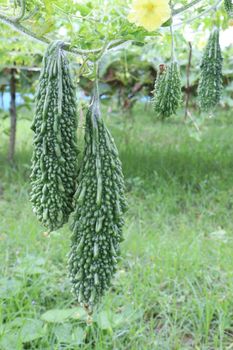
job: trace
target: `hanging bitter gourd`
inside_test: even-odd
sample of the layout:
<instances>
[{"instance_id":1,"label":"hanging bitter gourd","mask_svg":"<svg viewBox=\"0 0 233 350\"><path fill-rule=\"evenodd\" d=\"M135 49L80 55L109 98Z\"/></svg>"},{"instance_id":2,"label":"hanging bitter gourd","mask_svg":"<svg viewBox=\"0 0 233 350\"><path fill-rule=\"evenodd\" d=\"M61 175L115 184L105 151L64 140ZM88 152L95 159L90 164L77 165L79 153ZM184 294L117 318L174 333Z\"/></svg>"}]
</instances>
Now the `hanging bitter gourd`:
<instances>
[{"instance_id":1,"label":"hanging bitter gourd","mask_svg":"<svg viewBox=\"0 0 233 350\"><path fill-rule=\"evenodd\" d=\"M73 291L76 296L79 303L91 310L94 305L98 302L105 291L110 285L112 276L116 270L116 266L119 254L119 245L122 240L123 214L126 208L126 204L124 192L124 181L122 172L121 163L118 156L118 152L113 139L105 126L100 114L98 98L95 97L86 117L85 146L83 163L80 170L78 179L79 185L75 197L75 211L73 216L71 246L69 261L70 278L72 283Z\"/></svg>"},{"instance_id":2,"label":"hanging bitter gourd","mask_svg":"<svg viewBox=\"0 0 233 350\"><path fill-rule=\"evenodd\" d=\"M233 18L233 1L231 0L224 0L224 4L225 10L227 13L229 17L229 18Z\"/></svg>"},{"instance_id":3,"label":"hanging bitter gourd","mask_svg":"<svg viewBox=\"0 0 233 350\"><path fill-rule=\"evenodd\" d=\"M63 44L60 40L49 45L43 60L42 69L39 80L39 84L36 95L36 109L32 129L35 133L33 142L34 146L32 161L31 180L32 191L31 192L31 201L33 205L33 210L36 214L40 222L50 231L60 228L68 219L69 215L73 209L72 201L76 188L77 166L77 153L76 132L77 126L75 88L71 78L67 59L62 48Z\"/></svg>"},{"instance_id":4,"label":"hanging bitter gourd","mask_svg":"<svg viewBox=\"0 0 233 350\"><path fill-rule=\"evenodd\" d=\"M207 45L204 52L200 68L201 68L200 77L198 88L198 92L200 108L204 111L211 111L219 102L221 97L222 87L222 61L221 48L219 42L219 28L214 28L210 35Z\"/></svg>"},{"instance_id":5,"label":"hanging bitter gourd","mask_svg":"<svg viewBox=\"0 0 233 350\"><path fill-rule=\"evenodd\" d=\"M154 109L158 117L162 119L168 118L176 113L181 101L181 81L180 77L179 68L177 62L173 62L164 70L159 72L158 78L155 83L154 96L153 101Z\"/></svg>"},{"instance_id":6,"label":"hanging bitter gourd","mask_svg":"<svg viewBox=\"0 0 233 350\"><path fill-rule=\"evenodd\" d=\"M154 109L156 109L155 99L156 95L158 99L158 94L160 90L160 83L162 82L164 74L165 74L167 68L165 64L160 64L159 67L159 71L158 69L157 75L154 86L154 90L152 92L154 97L153 97Z\"/></svg>"}]
</instances>

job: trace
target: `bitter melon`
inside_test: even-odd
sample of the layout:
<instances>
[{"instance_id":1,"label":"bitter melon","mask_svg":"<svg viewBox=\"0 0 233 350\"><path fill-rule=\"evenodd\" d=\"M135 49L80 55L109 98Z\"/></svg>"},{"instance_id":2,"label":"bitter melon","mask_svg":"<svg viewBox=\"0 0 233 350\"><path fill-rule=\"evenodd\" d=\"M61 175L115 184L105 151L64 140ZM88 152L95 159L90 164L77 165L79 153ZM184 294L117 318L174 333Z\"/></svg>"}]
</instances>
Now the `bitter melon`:
<instances>
[{"instance_id":1,"label":"bitter melon","mask_svg":"<svg viewBox=\"0 0 233 350\"><path fill-rule=\"evenodd\" d=\"M83 163L81 167L78 180L79 185L75 195L75 209L72 226L72 239L71 250L69 258L69 265L70 277L75 295L80 304L90 309L98 302L105 291L110 285L112 277L116 269L119 253L119 245L122 240L122 228L124 223L123 214L126 209L126 204L124 192L124 181L122 172L121 163L118 156L118 152L113 139L108 130L105 126L100 114L98 98L95 97L86 117L85 146Z\"/></svg>"},{"instance_id":2,"label":"bitter melon","mask_svg":"<svg viewBox=\"0 0 233 350\"><path fill-rule=\"evenodd\" d=\"M221 97L222 87L222 61L221 48L219 42L219 28L214 28L211 33L209 37L207 45L204 52L200 68L201 68L200 78L198 88L198 92L200 108L204 111L211 111L219 102Z\"/></svg>"},{"instance_id":3,"label":"bitter melon","mask_svg":"<svg viewBox=\"0 0 233 350\"><path fill-rule=\"evenodd\" d=\"M177 108L179 107L181 100L181 82L178 63L173 62L164 70L159 72L159 74L155 84L153 103L154 105L154 109L158 117L164 119L176 114Z\"/></svg>"},{"instance_id":4,"label":"bitter melon","mask_svg":"<svg viewBox=\"0 0 233 350\"><path fill-rule=\"evenodd\" d=\"M39 84L36 96L36 109L32 129L35 133L33 142L34 148L33 153L31 175L31 201L33 205L33 210L42 224L50 231L60 228L68 219L69 215L73 209L72 203L72 199L76 189L77 165L77 148L76 131L77 127L76 106L75 87L72 81L67 59L62 48L63 44L60 40L49 45L43 60L43 65L39 80Z\"/></svg>"},{"instance_id":5,"label":"bitter melon","mask_svg":"<svg viewBox=\"0 0 233 350\"><path fill-rule=\"evenodd\" d=\"M224 4L225 10L227 13L229 17L229 18L233 18L233 4L232 0L224 0Z\"/></svg>"}]
</instances>

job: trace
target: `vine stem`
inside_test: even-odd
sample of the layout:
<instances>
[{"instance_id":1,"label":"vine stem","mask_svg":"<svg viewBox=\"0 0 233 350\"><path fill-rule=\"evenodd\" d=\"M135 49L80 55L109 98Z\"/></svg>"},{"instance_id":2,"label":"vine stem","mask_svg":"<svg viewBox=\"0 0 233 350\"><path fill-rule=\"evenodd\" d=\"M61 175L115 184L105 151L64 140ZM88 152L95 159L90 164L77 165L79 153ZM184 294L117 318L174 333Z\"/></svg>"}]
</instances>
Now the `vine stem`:
<instances>
[{"instance_id":1,"label":"vine stem","mask_svg":"<svg viewBox=\"0 0 233 350\"><path fill-rule=\"evenodd\" d=\"M12 20L16 21L14 22L18 22L24 18L25 14L26 7L25 0L20 0L20 14Z\"/></svg>"},{"instance_id":2,"label":"vine stem","mask_svg":"<svg viewBox=\"0 0 233 350\"><path fill-rule=\"evenodd\" d=\"M173 10L172 12L173 16L181 13L184 12L190 8L194 6L200 2L204 0L194 0L192 1L188 4L181 7L176 10Z\"/></svg>"},{"instance_id":3,"label":"vine stem","mask_svg":"<svg viewBox=\"0 0 233 350\"><path fill-rule=\"evenodd\" d=\"M174 36L173 25L172 22L170 26L171 40L171 61L174 62L175 58L175 49Z\"/></svg>"},{"instance_id":4,"label":"vine stem","mask_svg":"<svg viewBox=\"0 0 233 350\"><path fill-rule=\"evenodd\" d=\"M63 14L69 18L73 18L83 20L89 21L90 22L99 23L100 21L95 19L95 18L88 16L90 15L85 16L81 16L70 14L65 11L58 6L59 5L54 4L55 9L56 8Z\"/></svg>"},{"instance_id":5,"label":"vine stem","mask_svg":"<svg viewBox=\"0 0 233 350\"><path fill-rule=\"evenodd\" d=\"M95 62L94 67L95 72L94 91L92 99L90 106L92 108L93 114L93 121L96 128L97 126L97 122L101 117L100 109L100 105L99 82L99 62Z\"/></svg>"},{"instance_id":6,"label":"vine stem","mask_svg":"<svg viewBox=\"0 0 233 350\"><path fill-rule=\"evenodd\" d=\"M22 34L23 34L32 38L32 39L44 44L49 44L49 40L45 39L47 38L37 36L34 32L32 32L23 26L19 23L16 23L15 20L13 20L9 18L2 14L0 14L0 22L1 22L11 27L15 30Z\"/></svg>"},{"instance_id":7,"label":"vine stem","mask_svg":"<svg viewBox=\"0 0 233 350\"><path fill-rule=\"evenodd\" d=\"M188 24L208 13L211 11L216 11L222 2L222 0L218 0L215 4L199 14L199 15L193 17L186 21L185 20L185 24ZM175 24L175 28L176 27L180 26L184 24L182 21L181 23Z\"/></svg>"},{"instance_id":8,"label":"vine stem","mask_svg":"<svg viewBox=\"0 0 233 350\"><path fill-rule=\"evenodd\" d=\"M171 36L171 60L173 64L175 57L175 44L174 37L173 22L173 7L172 0L170 0L170 6L172 11L171 18L170 30Z\"/></svg>"}]
</instances>

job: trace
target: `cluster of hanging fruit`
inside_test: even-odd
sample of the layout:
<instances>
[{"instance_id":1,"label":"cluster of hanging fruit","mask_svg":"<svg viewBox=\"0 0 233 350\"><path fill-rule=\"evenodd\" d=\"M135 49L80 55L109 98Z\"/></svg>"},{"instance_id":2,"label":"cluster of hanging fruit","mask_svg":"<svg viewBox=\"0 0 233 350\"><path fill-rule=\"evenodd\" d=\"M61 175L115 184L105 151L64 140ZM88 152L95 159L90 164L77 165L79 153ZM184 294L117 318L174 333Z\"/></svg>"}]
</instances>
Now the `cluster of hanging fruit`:
<instances>
[{"instance_id":1,"label":"cluster of hanging fruit","mask_svg":"<svg viewBox=\"0 0 233 350\"><path fill-rule=\"evenodd\" d=\"M221 48L219 42L219 27L214 27L211 32L205 49L203 55L200 67L200 74L198 88L198 100L201 111L211 112L220 101L223 86L222 83L222 61ZM158 118L165 119L176 114L178 108L182 100L181 93L181 81L178 63L174 60L174 56L172 54L172 62L167 67L163 65L160 67L155 84L153 95L154 95L153 100L154 110ZM233 4L232 0L224 0L224 6L229 18L233 18Z\"/></svg>"},{"instance_id":2,"label":"cluster of hanging fruit","mask_svg":"<svg viewBox=\"0 0 233 350\"><path fill-rule=\"evenodd\" d=\"M86 118L85 148L80 169L78 170L77 159L78 151L76 135L77 126L75 89L69 69L67 59L63 50L63 42L57 41L49 45L45 54L36 97L36 110L32 128L35 134L31 174L31 198L33 209L39 220L50 232L59 228L68 221L69 216L73 211L71 249L69 257L69 272L74 292L80 304L91 310L111 284L111 279L115 271L120 252L119 246L122 239L123 215L126 209L126 202L124 192L124 180L118 153L114 140L105 125L100 113L99 102L99 97L96 92Z\"/></svg>"},{"instance_id":3,"label":"cluster of hanging fruit","mask_svg":"<svg viewBox=\"0 0 233 350\"><path fill-rule=\"evenodd\" d=\"M77 126L76 92L71 76L67 59L63 49L64 43L60 40L49 45L44 57L39 83L36 95L36 109L32 129L35 134L31 173L31 200L35 214L40 222L50 231L59 229L66 223L73 212L72 223L71 250L69 256L69 273L73 290L79 303L90 310L98 302L109 287L116 268L120 252L120 245L124 220L123 216L126 209L125 190L121 164L116 146L112 137L105 125L100 113L98 89L96 89L86 117L85 144L81 166L77 164L78 151L76 134ZM205 111L211 111L219 103L222 89L222 62L221 49L219 43L219 27L212 30L202 58L198 91L198 96L200 108ZM154 91L154 109L158 117L165 119L175 114L182 100L179 66L175 58L174 49L174 37L171 23L172 47L171 62L167 67L161 64ZM224 0L225 9L231 19L233 15L233 7L232 0Z\"/></svg>"}]
</instances>

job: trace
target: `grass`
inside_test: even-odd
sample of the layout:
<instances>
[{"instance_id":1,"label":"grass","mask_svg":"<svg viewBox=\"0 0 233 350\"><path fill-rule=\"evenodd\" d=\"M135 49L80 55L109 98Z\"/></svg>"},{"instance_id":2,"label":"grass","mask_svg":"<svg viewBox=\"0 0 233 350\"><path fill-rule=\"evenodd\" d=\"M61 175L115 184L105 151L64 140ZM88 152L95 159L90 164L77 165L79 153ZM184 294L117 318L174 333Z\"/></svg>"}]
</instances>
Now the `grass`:
<instances>
[{"instance_id":1,"label":"grass","mask_svg":"<svg viewBox=\"0 0 233 350\"><path fill-rule=\"evenodd\" d=\"M86 316L75 302L71 294L66 268L66 256L69 249L70 232L67 226L48 237L33 215L28 198L31 149L31 135L28 122L19 122L16 167L10 167L5 159L5 143L1 143L0 176L0 267L1 271L0 286L0 350L45 349L145 350L151 349L162 350L229 350L233 348L233 219L233 145L232 140L233 122L227 114L223 112L201 126L203 131L200 142L190 135L190 129L178 119L164 123L154 122L151 110L146 111L139 105L131 118L113 113L107 114L105 118L114 135L119 148L126 180L129 209L124 232L125 240L122 246L122 258L113 284L93 318L93 323L89 324Z\"/></svg>"}]
</instances>

